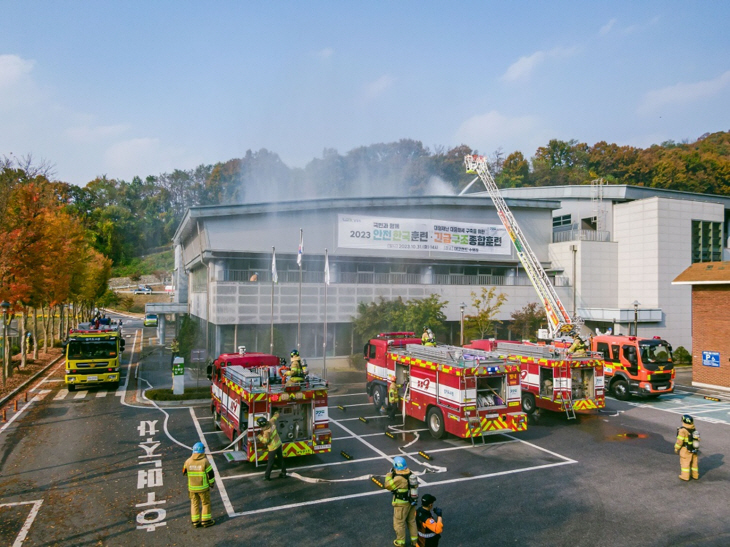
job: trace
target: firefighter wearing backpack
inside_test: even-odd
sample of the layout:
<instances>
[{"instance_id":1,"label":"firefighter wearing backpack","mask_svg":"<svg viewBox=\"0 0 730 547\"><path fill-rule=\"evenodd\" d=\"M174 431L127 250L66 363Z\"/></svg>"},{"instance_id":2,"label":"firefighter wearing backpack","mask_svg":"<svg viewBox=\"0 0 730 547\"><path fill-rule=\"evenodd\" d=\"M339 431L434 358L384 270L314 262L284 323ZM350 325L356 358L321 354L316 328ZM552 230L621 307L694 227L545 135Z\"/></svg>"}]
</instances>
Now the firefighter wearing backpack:
<instances>
[{"instance_id":1,"label":"firefighter wearing backpack","mask_svg":"<svg viewBox=\"0 0 730 547\"><path fill-rule=\"evenodd\" d=\"M393 493L392 505L394 509L393 525L396 535L394 545L398 547L405 546L406 527L409 533L411 545L415 546L418 539L418 532L416 522L416 517L418 498L418 479L408 468L405 459L399 456L394 458L392 470L385 476L385 488Z\"/></svg>"},{"instance_id":2,"label":"firefighter wearing backpack","mask_svg":"<svg viewBox=\"0 0 730 547\"><path fill-rule=\"evenodd\" d=\"M677 431L677 439L674 448L674 452L680 456L680 467L681 471L679 478L685 481L689 481L691 471L691 479L699 479L698 460L699 444L700 438L698 433L695 428L693 418L689 415L682 415L682 425Z\"/></svg>"},{"instance_id":3,"label":"firefighter wearing backpack","mask_svg":"<svg viewBox=\"0 0 730 547\"><path fill-rule=\"evenodd\" d=\"M210 489L213 488L215 481L214 471L205 454L205 448L202 442L197 442L193 447L193 455L185 462L182 473L188 476L188 483L189 497L191 501L191 519L194 527L206 527L214 525L215 521L211 517Z\"/></svg>"}]
</instances>

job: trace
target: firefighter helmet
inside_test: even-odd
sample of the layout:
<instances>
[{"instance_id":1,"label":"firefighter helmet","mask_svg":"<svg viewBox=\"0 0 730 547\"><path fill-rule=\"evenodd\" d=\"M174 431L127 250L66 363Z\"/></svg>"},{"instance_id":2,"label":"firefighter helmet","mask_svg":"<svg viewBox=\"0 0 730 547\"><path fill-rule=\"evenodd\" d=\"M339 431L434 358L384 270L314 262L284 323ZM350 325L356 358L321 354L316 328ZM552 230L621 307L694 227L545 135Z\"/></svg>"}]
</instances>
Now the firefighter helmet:
<instances>
[{"instance_id":1,"label":"firefighter helmet","mask_svg":"<svg viewBox=\"0 0 730 547\"><path fill-rule=\"evenodd\" d=\"M395 470L403 470L407 469L407 465L406 460L402 457L398 456L393 459L393 465Z\"/></svg>"},{"instance_id":2,"label":"firefighter helmet","mask_svg":"<svg viewBox=\"0 0 730 547\"><path fill-rule=\"evenodd\" d=\"M688 425L692 425L694 421L692 417L689 415L686 414L682 416L682 421L683 423Z\"/></svg>"},{"instance_id":3,"label":"firefighter helmet","mask_svg":"<svg viewBox=\"0 0 730 547\"><path fill-rule=\"evenodd\" d=\"M202 442L198 442L194 444L193 449L193 453L196 454L201 454L205 452L205 448Z\"/></svg>"},{"instance_id":4,"label":"firefighter helmet","mask_svg":"<svg viewBox=\"0 0 730 547\"><path fill-rule=\"evenodd\" d=\"M268 421L265 417L262 416L257 419L257 424L259 427L263 427L267 425Z\"/></svg>"},{"instance_id":5,"label":"firefighter helmet","mask_svg":"<svg viewBox=\"0 0 730 547\"><path fill-rule=\"evenodd\" d=\"M291 358L292 357L299 356L299 351L297 349L293 349L290 353Z\"/></svg>"}]
</instances>

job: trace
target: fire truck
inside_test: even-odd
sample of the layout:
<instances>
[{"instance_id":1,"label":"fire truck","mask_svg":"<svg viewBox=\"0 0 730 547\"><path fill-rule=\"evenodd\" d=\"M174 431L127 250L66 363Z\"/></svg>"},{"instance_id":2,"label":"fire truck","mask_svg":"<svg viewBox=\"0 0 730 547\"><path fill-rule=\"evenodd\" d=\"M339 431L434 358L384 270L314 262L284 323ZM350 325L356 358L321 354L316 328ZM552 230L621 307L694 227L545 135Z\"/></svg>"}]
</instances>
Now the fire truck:
<instances>
[{"instance_id":1,"label":"fire truck","mask_svg":"<svg viewBox=\"0 0 730 547\"><path fill-rule=\"evenodd\" d=\"M380 333L365 346L365 356L367 360L367 391L376 407L380 407L384 399L389 376L394 376L398 385L403 386L402 407L404 414L425 422L432 436L439 439L450 433L461 438L474 438L509 431L524 431L527 427L527 418L521 407L520 365L496 358L495 354L479 350L466 350L457 346L441 345L433 347L422 346L413 333Z\"/></svg>"},{"instance_id":2,"label":"fire truck","mask_svg":"<svg viewBox=\"0 0 730 547\"><path fill-rule=\"evenodd\" d=\"M230 441L236 443L232 459L258 463L268 459L268 450L259 444L256 437L261 431L256 422L259 417L271 418L275 413L279 414L277 425L285 457L331 452L331 433L328 420L328 382L310 373L302 383L286 384L281 375L280 359L276 356L258 353L219 356L211 370L212 390L211 408L216 428L222 430ZM233 364L236 360L241 364Z\"/></svg>"},{"instance_id":3,"label":"fire truck","mask_svg":"<svg viewBox=\"0 0 730 547\"><path fill-rule=\"evenodd\" d=\"M69 391L74 391L77 386L88 386L108 383L115 387L119 387L121 355L125 347L125 342L119 330L110 328L109 330L70 329L65 345L65 383Z\"/></svg>"},{"instance_id":4,"label":"fire truck","mask_svg":"<svg viewBox=\"0 0 730 547\"><path fill-rule=\"evenodd\" d=\"M605 372L609 389L618 400L626 400L632 395L641 395L653 397L673 392L675 373L671 345L659 337L648 339L631 336L609 335L599 335L591 339L591 350L601 354L606 361Z\"/></svg>"},{"instance_id":5,"label":"fire truck","mask_svg":"<svg viewBox=\"0 0 730 547\"><path fill-rule=\"evenodd\" d=\"M522 408L528 414L534 413L537 408L565 413L571 419L575 418L575 411L587 411L605 407L604 376L604 363L600 354L587 353L583 355L568 355L564 347L548 345L475 340L463 347L491 350L507 357L510 361L519 362L521 366Z\"/></svg>"}]
</instances>

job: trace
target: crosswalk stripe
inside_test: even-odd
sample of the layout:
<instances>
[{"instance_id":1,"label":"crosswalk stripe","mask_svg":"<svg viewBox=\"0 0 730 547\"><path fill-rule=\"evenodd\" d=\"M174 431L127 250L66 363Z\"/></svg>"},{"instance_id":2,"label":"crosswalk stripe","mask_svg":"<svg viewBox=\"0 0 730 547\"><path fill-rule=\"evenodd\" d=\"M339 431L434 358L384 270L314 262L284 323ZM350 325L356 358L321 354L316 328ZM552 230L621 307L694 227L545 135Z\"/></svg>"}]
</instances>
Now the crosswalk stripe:
<instances>
[{"instance_id":1,"label":"crosswalk stripe","mask_svg":"<svg viewBox=\"0 0 730 547\"><path fill-rule=\"evenodd\" d=\"M79 392L75 394L74 399L81 399L85 397L88 392L89 391L84 390L83 391L79 391Z\"/></svg>"},{"instance_id":2,"label":"crosswalk stripe","mask_svg":"<svg viewBox=\"0 0 730 547\"><path fill-rule=\"evenodd\" d=\"M69 392L66 388L59 390L59 391L54 398L54 400L59 400L63 399L67 396Z\"/></svg>"},{"instance_id":3,"label":"crosswalk stripe","mask_svg":"<svg viewBox=\"0 0 730 547\"><path fill-rule=\"evenodd\" d=\"M96 393L96 397L98 398L102 397L106 397L108 393L108 391L99 391Z\"/></svg>"}]
</instances>

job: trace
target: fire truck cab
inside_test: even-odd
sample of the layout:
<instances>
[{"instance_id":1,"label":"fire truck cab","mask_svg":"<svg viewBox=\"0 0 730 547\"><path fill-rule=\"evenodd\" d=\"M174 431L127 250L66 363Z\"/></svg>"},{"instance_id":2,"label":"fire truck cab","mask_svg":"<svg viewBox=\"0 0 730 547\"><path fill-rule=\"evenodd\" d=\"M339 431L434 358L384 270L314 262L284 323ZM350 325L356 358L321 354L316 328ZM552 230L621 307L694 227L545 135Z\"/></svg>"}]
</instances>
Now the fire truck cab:
<instances>
[{"instance_id":1,"label":"fire truck cab","mask_svg":"<svg viewBox=\"0 0 730 547\"><path fill-rule=\"evenodd\" d=\"M591 350L602 354L605 361L605 374L608 383L607 387L618 400L626 400L632 395L640 395L657 398L660 394L673 393L675 373L671 345L663 339L656 337L650 339L616 335L599 335L591 338Z\"/></svg>"},{"instance_id":2,"label":"fire truck cab","mask_svg":"<svg viewBox=\"0 0 730 547\"><path fill-rule=\"evenodd\" d=\"M568 354L564 344L554 345L501 342L497 343L496 351L511 361L521 363L522 409L530 415L538 408L566 413L569 419L575 418L575 411L586 411L605 407L604 376L604 363L600 354L588 353L573 356ZM478 345L478 341L474 341L472 345Z\"/></svg>"},{"instance_id":3,"label":"fire truck cab","mask_svg":"<svg viewBox=\"0 0 730 547\"><path fill-rule=\"evenodd\" d=\"M235 451L229 458L233 460L259 463L268 459L268 449L258 443L256 437L261 431L256 422L259 417L269 419L278 412L277 427L282 443L284 457L331 452L331 432L329 428L327 401L328 385L326 381L312 374L308 375L304 382L288 384L279 376L279 357L265 354L246 354L254 357L242 364L231 364L226 360L217 359L212 372L212 395L211 406L215 427L222 430L230 441L235 444ZM260 364L250 364L257 360Z\"/></svg>"},{"instance_id":4,"label":"fire truck cab","mask_svg":"<svg viewBox=\"0 0 730 547\"><path fill-rule=\"evenodd\" d=\"M509 363L488 352L445 345L430 347L423 346L418 342L402 343L414 333L383 333L366 345L368 391L376 407L380 406L376 396L391 375L395 376L401 395L400 411L426 423L431 435L436 438L441 438L450 433L461 438L474 438L506 431L524 431L527 426L526 414L520 408L521 394L519 365Z\"/></svg>"}]
</instances>

